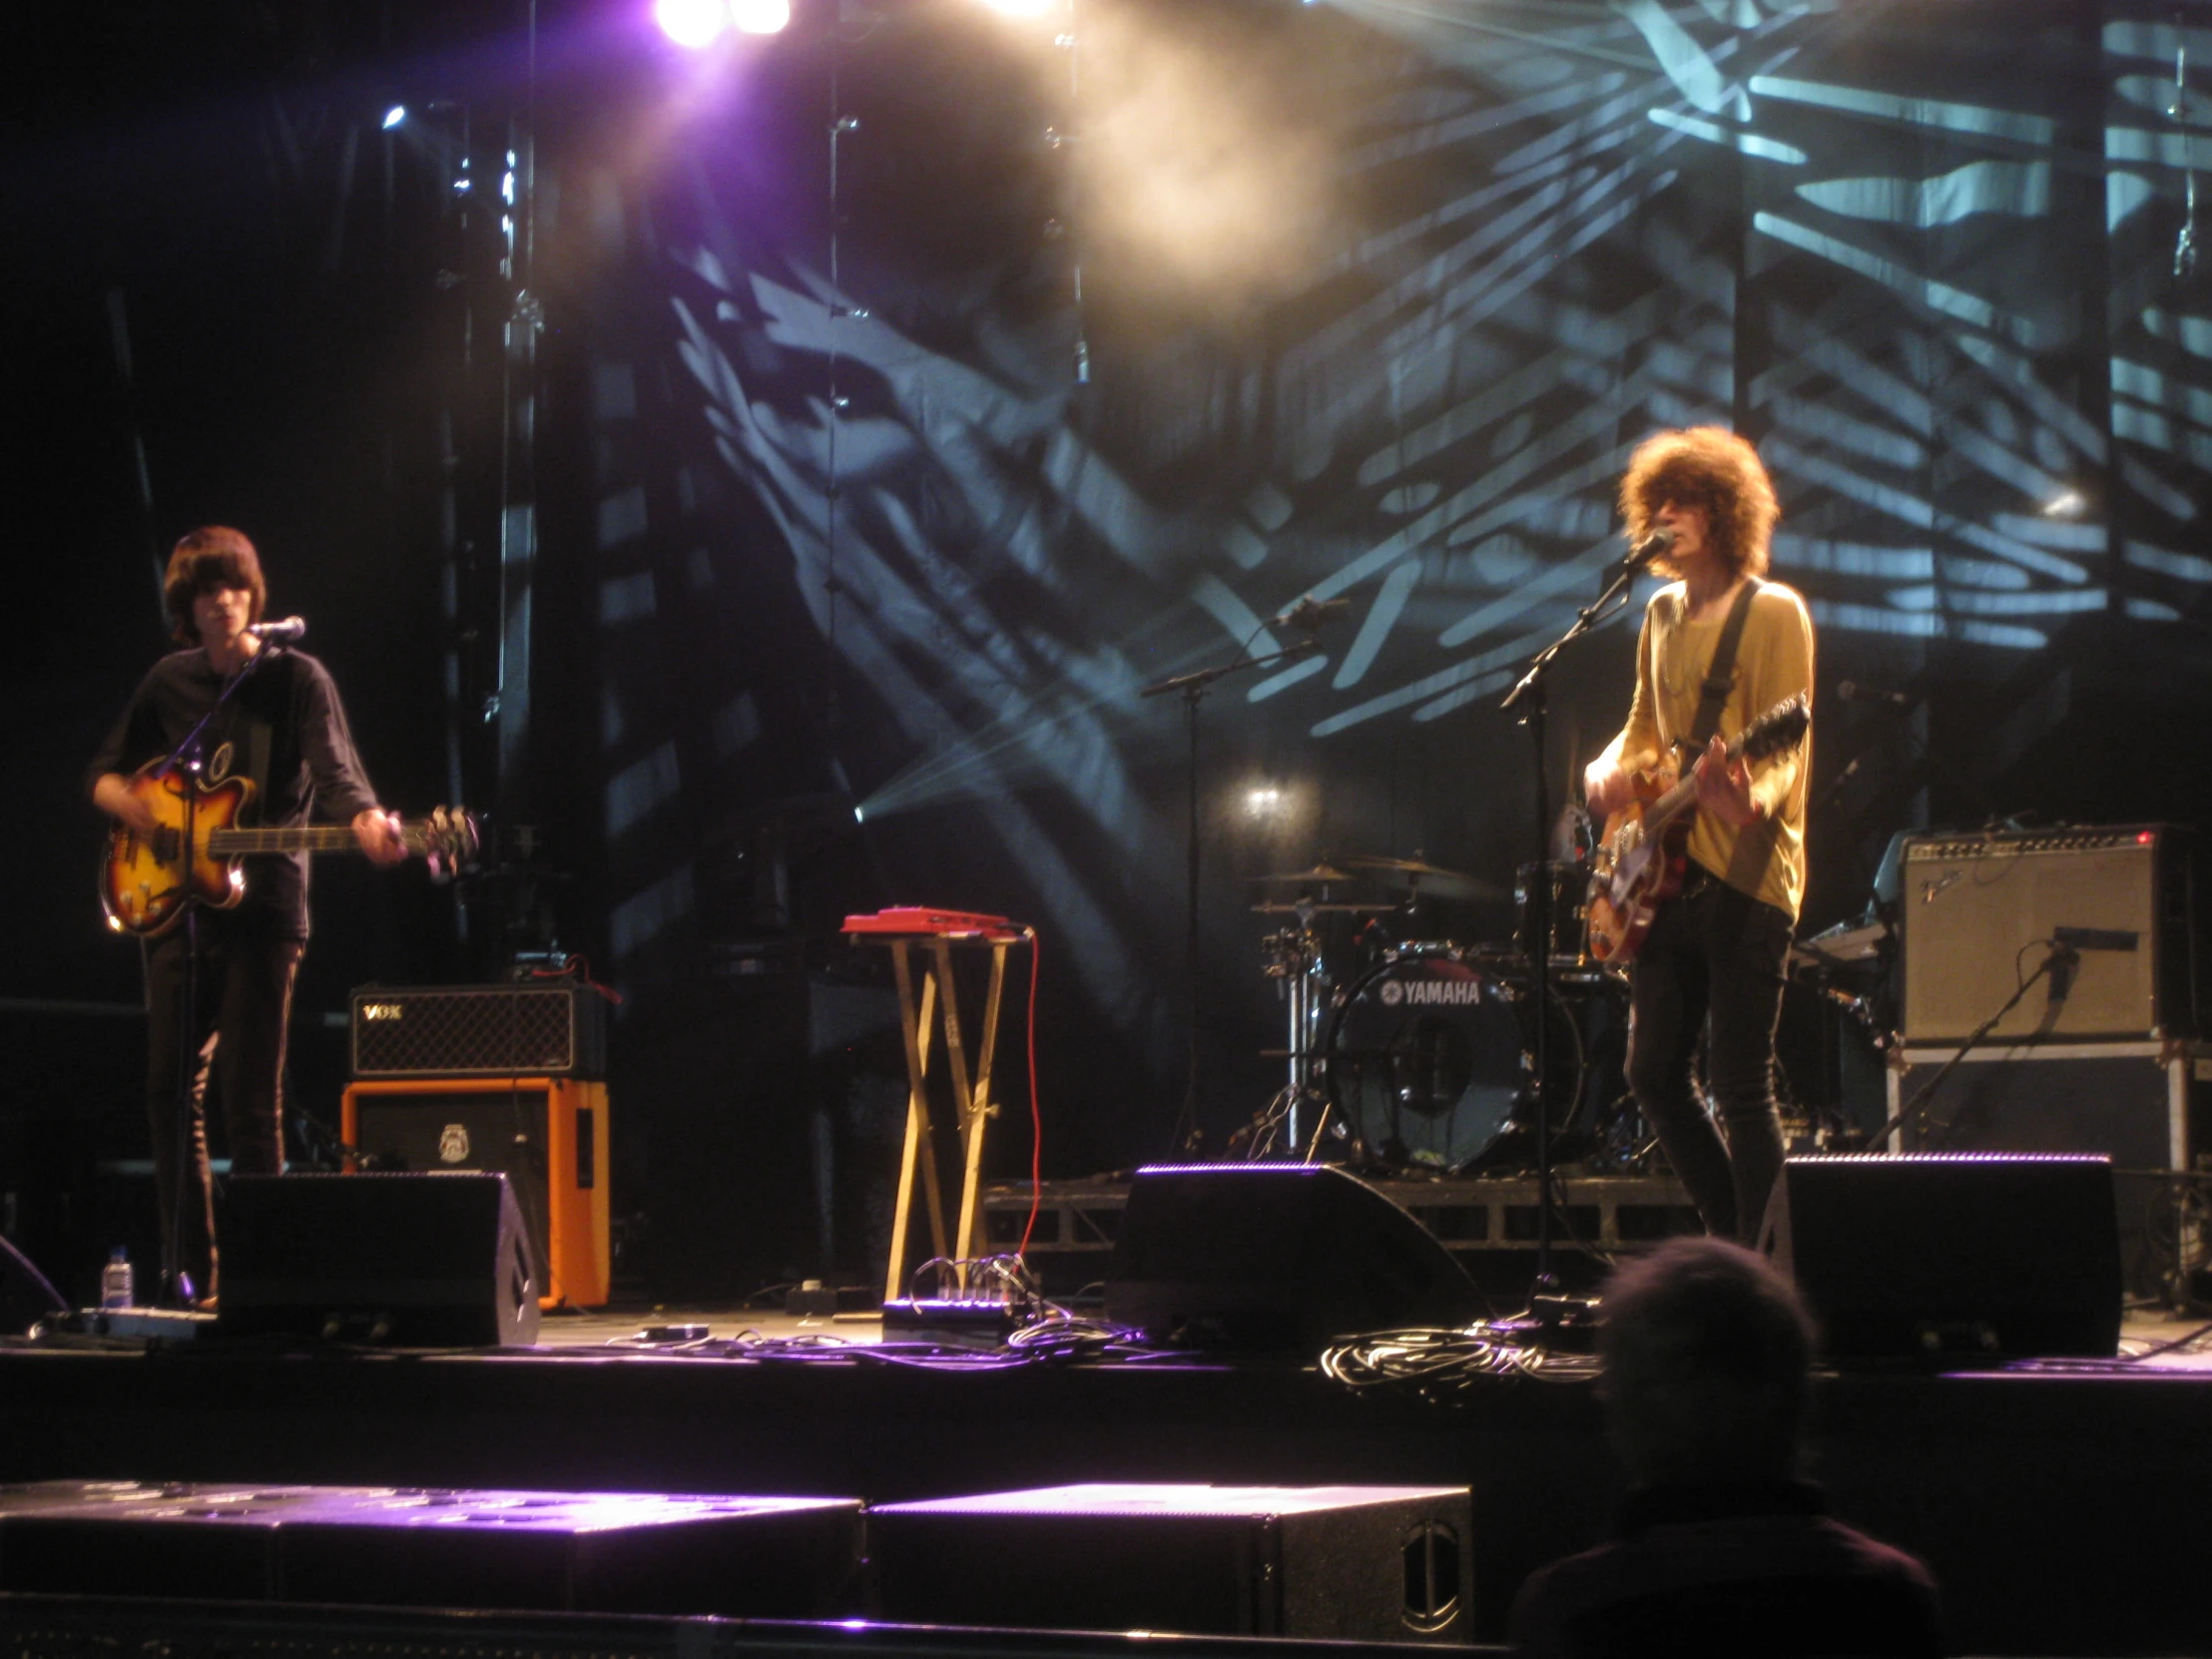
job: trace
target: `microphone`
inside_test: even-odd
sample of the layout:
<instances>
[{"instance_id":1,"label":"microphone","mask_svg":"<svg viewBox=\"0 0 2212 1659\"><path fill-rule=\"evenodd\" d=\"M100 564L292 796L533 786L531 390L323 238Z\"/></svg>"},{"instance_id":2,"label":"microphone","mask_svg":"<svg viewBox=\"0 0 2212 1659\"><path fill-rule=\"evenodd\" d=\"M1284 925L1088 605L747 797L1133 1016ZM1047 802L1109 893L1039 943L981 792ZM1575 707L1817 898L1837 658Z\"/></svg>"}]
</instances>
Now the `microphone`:
<instances>
[{"instance_id":1,"label":"microphone","mask_svg":"<svg viewBox=\"0 0 2212 1659\"><path fill-rule=\"evenodd\" d=\"M1323 601L1308 596L1288 610L1268 620L1269 626L1277 628L1292 626L1314 631L1328 616L1351 609L1352 600L1342 597Z\"/></svg>"},{"instance_id":2,"label":"microphone","mask_svg":"<svg viewBox=\"0 0 2212 1659\"><path fill-rule=\"evenodd\" d=\"M307 629L305 618L294 616L251 625L247 631L265 644L283 645L295 643L303 637Z\"/></svg>"},{"instance_id":3,"label":"microphone","mask_svg":"<svg viewBox=\"0 0 2212 1659\"><path fill-rule=\"evenodd\" d=\"M1632 545L1623 562L1628 571L1640 570L1669 549L1676 539L1676 533L1668 527L1653 528L1640 542Z\"/></svg>"},{"instance_id":4,"label":"microphone","mask_svg":"<svg viewBox=\"0 0 2212 1659\"><path fill-rule=\"evenodd\" d=\"M1870 686L1847 680L1838 683L1835 688L1836 696L1843 702L1881 705L1900 709L1909 708L1914 700L1907 693Z\"/></svg>"},{"instance_id":5,"label":"microphone","mask_svg":"<svg viewBox=\"0 0 2212 1659\"><path fill-rule=\"evenodd\" d=\"M2054 947L2070 951L2098 950L2133 952L2138 949L2140 936L2137 930L2056 926L2052 930L2052 942Z\"/></svg>"}]
</instances>

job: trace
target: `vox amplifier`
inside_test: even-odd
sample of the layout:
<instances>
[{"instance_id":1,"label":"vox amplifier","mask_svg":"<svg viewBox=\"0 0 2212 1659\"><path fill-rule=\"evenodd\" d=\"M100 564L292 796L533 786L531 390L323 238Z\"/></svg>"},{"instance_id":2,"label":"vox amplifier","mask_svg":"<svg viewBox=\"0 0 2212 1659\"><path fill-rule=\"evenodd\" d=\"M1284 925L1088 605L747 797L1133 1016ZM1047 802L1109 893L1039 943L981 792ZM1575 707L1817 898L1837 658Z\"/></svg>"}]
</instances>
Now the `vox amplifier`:
<instances>
[{"instance_id":1,"label":"vox amplifier","mask_svg":"<svg viewBox=\"0 0 2212 1659\"><path fill-rule=\"evenodd\" d=\"M536 1075L604 1080L604 1001L592 986L573 983L426 987L361 987L352 994L351 1021L352 1074L357 1078L451 1077Z\"/></svg>"},{"instance_id":2,"label":"vox amplifier","mask_svg":"<svg viewBox=\"0 0 2212 1659\"><path fill-rule=\"evenodd\" d=\"M1903 1029L1909 1043L1960 1042L1989 1020L2060 939L2078 941L2072 959L2050 973L1996 1024L1991 1040L2017 1041L2190 1037L2199 1030L2202 1005L2193 835L2171 827L2137 826L1918 836L1905 843L1899 904L1904 945Z\"/></svg>"}]
</instances>

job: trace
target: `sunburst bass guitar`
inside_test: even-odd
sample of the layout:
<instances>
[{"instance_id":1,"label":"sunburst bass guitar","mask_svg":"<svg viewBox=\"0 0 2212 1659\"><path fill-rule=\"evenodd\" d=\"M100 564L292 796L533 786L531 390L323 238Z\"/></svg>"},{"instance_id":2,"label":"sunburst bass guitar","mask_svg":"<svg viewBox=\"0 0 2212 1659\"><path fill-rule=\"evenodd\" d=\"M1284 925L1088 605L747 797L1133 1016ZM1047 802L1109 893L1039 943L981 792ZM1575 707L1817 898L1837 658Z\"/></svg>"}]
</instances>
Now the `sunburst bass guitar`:
<instances>
[{"instance_id":1,"label":"sunburst bass guitar","mask_svg":"<svg viewBox=\"0 0 2212 1659\"><path fill-rule=\"evenodd\" d=\"M1681 888L1687 865L1686 843L1696 793L1695 777L1661 773L1637 775L1638 798L1611 816L1592 854L1587 907L1589 953L1600 962L1625 966L1640 948L1658 904ZM1810 711L1801 694L1774 706L1745 729L1726 749L1729 760L1760 760L1796 747L1809 729Z\"/></svg>"},{"instance_id":2,"label":"sunburst bass guitar","mask_svg":"<svg viewBox=\"0 0 2212 1659\"><path fill-rule=\"evenodd\" d=\"M240 825L255 796L254 784L243 776L204 785L157 761L133 776L130 791L152 811L156 828L145 833L118 821L111 828L99 891L110 928L147 938L164 933L181 918L189 898L220 908L235 906L246 894L246 876L239 860L248 854L359 850L352 830L344 826L309 826L261 829ZM404 823L401 838L409 854L427 857L444 872L473 862L479 843L477 826L465 812L441 807L426 820Z\"/></svg>"}]
</instances>

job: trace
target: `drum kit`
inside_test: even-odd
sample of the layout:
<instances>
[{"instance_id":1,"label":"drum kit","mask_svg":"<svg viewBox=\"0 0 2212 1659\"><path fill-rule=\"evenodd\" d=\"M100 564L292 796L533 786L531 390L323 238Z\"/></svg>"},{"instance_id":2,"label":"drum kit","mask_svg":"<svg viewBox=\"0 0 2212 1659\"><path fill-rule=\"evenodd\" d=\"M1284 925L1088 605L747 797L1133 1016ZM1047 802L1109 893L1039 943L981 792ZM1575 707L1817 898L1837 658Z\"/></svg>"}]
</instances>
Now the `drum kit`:
<instances>
[{"instance_id":1,"label":"drum kit","mask_svg":"<svg viewBox=\"0 0 2212 1659\"><path fill-rule=\"evenodd\" d=\"M1516 925L1512 942L1468 943L1433 936L1433 901L1477 903L1505 898L1497 883L1429 863L1417 851L1412 858L1350 856L1256 879L1269 894L1251 908L1283 923L1262 940L1263 968L1287 1006L1286 1083L1241 1139L1248 1157L1327 1158L1379 1176L1435 1177L1512 1173L1535 1162L1534 1009L1531 938L1539 882L1549 881L1554 898L1544 1097L1554 1156L1611 1172L1642 1168L1651 1147L1623 1082L1628 1002L1627 975L1586 955L1582 923L1587 866L1574 858L1520 868L1514 887Z\"/></svg>"}]
</instances>

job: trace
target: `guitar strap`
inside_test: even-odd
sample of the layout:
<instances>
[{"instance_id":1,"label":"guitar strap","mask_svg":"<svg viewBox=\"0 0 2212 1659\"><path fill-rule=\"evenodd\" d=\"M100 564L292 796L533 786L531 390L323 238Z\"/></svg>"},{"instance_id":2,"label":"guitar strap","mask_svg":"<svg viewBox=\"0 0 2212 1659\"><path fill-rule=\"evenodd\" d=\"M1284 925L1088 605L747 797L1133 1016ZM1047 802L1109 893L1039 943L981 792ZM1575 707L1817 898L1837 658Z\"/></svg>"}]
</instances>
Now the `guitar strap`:
<instances>
[{"instance_id":1,"label":"guitar strap","mask_svg":"<svg viewBox=\"0 0 2212 1659\"><path fill-rule=\"evenodd\" d=\"M1735 682L1735 662L1755 593L1762 585L1757 578L1747 578L1736 598L1716 644L1714 655L1703 683L1701 699L1687 745L1691 759L1704 751L1717 731L1726 702Z\"/></svg>"}]
</instances>

